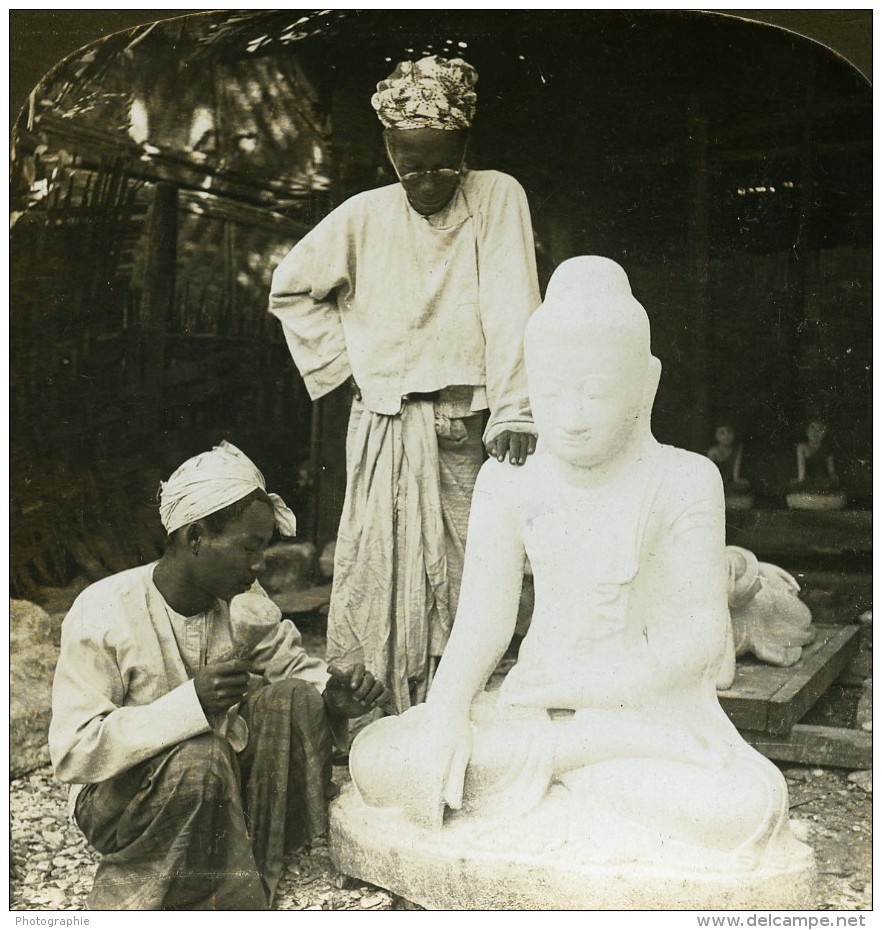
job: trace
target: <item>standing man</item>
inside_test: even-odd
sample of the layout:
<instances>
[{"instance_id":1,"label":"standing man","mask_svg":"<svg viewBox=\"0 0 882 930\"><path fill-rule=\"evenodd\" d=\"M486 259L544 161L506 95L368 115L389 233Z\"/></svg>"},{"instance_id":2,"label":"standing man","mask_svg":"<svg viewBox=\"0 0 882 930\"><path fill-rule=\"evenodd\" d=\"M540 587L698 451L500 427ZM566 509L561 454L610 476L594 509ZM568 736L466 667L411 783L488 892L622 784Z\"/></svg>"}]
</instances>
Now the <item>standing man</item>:
<instances>
[{"instance_id":1,"label":"standing man","mask_svg":"<svg viewBox=\"0 0 882 930\"><path fill-rule=\"evenodd\" d=\"M366 663L386 682L400 712L424 699L435 664L447 641L458 598L470 502L484 452L520 466L535 448L536 434L528 399L522 349L523 329L539 298L532 228L525 192L514 178L495 171L472 171L465 165L469 132L475 110L477 73L467 62L433 56L402 63L379 85L371 102L383 124L387 154L400 183L356 195L337 208L293 248L274 273L269 310L281 320L290 351L313 400L348 381L354 394L347 439L347 489L338 537L328 632L328 660ZM482 437L483 411L490 415Z\"/></svg>"},{"instance_id":2,"label":"standing man","mask_svg":"<svg viewBox=\"0 0 882 930\"><path fill-rule=\"evenodd\" d=\"M161 560L125 571L91 585L75 601L63 623L61 651L54 682L49 747L56 776L72 785L70 811L92 847L102 854L88 902L90 909L264 909L271 905L283 869L285 853L326 831L326 803L331 793L332 731L345 733L346 718L365 714L386 700L385 688L360 666L341 672L306 654L298 632L256 583L275 526L285 535L295 535L295 518L277 495L267 495L262 474L239 449L224 443L185 462L161 488L160 513L169 540Z\"/></svg>"}]
</instances>

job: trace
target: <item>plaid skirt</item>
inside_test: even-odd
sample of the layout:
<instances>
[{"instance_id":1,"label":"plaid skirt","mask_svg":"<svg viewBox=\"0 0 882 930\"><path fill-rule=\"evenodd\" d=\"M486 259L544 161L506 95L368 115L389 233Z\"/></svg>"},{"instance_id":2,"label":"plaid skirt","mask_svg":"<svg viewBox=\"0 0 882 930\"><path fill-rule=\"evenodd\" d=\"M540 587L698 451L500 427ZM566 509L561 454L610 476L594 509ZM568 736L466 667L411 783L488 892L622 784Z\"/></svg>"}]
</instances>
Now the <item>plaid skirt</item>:
<instances>
[{"instance_id":1,"label":"plaid skirt","mask_svg":"<svg viewBox=\"0 0 882 930\"><path fill-rule=\"evenodd\" d=\"M327 660L341 666L363 663L391 692L398 713L425 700L434 669L445 647L457 605L472 494L483 459L480 414L456 420L461 436L455 439L438 436L433 402L422 400L407 403L400 414L389 416L372 412L356 399L351 409L347 439L347 485L336 545L333 585L327 628ZM376 712L351 722L353 733L381 714Z\"/></svg>"},{"instance_id":2,"label":"plaid skirt","mask_svg":"<svg viewBox=\"0 0 882 930\"><path fill-rule=\"evenodd\" d=\"M322 698L312 684L288 679L249 693L240 711L250 730L248 746L238 755L225 740L212 732L194 737L106 781L86 786L77 799L76 820L89 842L102 856L87 905L92 909L137 910L180 909L266 909L271 905L284 865L285 854L326 832L326 804L335 789L331 782L332 735Z\"/></svg>"}]
</instances>

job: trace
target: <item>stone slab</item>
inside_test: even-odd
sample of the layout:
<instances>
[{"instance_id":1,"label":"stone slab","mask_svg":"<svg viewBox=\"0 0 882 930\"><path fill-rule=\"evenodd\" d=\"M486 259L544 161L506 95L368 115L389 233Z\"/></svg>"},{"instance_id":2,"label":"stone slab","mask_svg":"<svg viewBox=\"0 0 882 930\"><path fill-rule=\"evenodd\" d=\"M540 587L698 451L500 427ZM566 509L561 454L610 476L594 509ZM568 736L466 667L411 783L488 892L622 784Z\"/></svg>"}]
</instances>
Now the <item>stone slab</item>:
<instances>
[{"instance_id":1,"label":"stone slab","mask_svg":"<svg viewBox=\"0 0 882 930\"><path fill-rule=\"evenodd\" d=\"M690 871L633 863L611 864L575 861L568 852L517 852L501 843L495 848L477 850L466 842L462 831L431 832L415 826L396 813L367 807L353 784L348 785L331 806L329 844L332 860L340 872L389 890L430 910L597 910L766 909L797 910L816 908L814 885L817 876L809 853L785 870L740 870L736 872Z\"/></svg>"}]
</instances>

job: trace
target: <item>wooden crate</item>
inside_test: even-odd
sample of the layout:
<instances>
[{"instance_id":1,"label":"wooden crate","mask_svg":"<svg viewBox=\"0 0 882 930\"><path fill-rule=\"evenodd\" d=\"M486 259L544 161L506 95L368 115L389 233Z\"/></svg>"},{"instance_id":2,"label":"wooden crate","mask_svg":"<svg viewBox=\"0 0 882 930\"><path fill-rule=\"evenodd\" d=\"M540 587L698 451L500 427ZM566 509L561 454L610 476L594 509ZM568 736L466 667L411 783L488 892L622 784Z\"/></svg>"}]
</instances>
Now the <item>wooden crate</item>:
<instances>
[{"instance_id":1,"label":"wooden crate","mask_svg":"<svg viewBox=\"0 0 882 930\"><path fill-rule=\"evenodd\" d=\"M720 704L739 730L785 737L853 659L859 647L859 626L819 626L815 642L806 647L799 662L787 668L771 666L752 659L739 661L735 681L731 689L718 692Z\"/></svg>"}]
</instances>

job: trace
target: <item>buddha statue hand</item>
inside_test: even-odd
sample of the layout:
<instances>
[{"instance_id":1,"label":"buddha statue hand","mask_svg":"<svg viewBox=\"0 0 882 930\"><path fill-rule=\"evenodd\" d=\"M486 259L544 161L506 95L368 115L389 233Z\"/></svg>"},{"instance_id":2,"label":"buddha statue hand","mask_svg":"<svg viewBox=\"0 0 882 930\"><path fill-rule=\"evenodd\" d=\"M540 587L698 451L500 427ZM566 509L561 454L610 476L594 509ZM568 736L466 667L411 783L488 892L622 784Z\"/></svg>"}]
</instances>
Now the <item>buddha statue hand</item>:
<instances>
[{"instance_id":1,"label":"buddha statue hand","mask_svg":"<svg viewBox=\"0 0 882 930\"><path fill-rule=\"evenodd\" d=\"M445 806L457 809L461 808L465 773L472 751L472 729L468 714L462 716L430 709L420 704L397 717L383 718L365 728L354 741L350 755L352 777L364 801L372 807L398 808L414 823L430 829L441 829Z\"/></svg>"},{"instance_id":2,"label":"buddha statue hand","mask_svg":"<svg viewBox=\"0 0 882 930\"><path fill-rule=\"evenodd\" d=\"M404 810L410 821L434 830L441 827L445 805L455 810L461 808L466 768L472 752L472 727L467 713L464 717L427 711L414 737L417 763L411 788L405 796Z\"/></svg>"}]
</instances>

